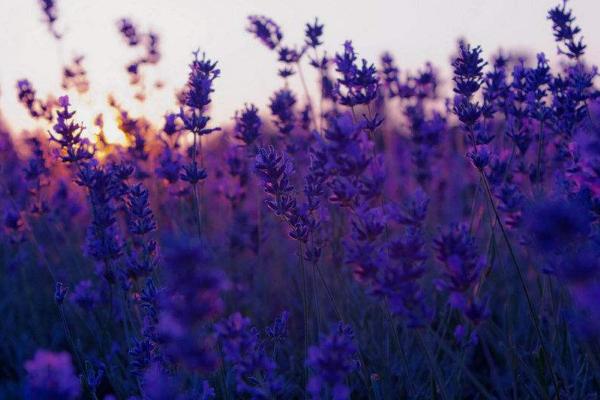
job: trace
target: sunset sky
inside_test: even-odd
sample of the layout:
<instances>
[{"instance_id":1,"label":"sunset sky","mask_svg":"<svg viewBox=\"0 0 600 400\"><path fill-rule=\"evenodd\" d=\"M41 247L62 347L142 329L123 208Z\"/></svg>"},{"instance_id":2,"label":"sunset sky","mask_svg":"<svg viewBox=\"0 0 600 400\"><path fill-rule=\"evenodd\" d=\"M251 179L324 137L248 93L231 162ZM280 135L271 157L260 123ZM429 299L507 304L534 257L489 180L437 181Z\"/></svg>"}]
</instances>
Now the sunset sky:
<instances>
[{"instance_id":1,"label":"sunset sky","mask_svg":"<svg viewBox=\"0 0 600 400\"><path fill-rule=\"evenodd\" d=\"M378 63L380 54L385 50L392 52L401 68L415 70L427 60L442 68L443 76L447 81L449 59L455 47L455 40L461 36L483 47L485 56L495 53L501 43L505 49L533 53L543 50L554 63L557 58L550 23L546 18L547 10L556 4L558 0L452 0L337 1L229 0L225 1L183 0L171 1L149 0L57 0L59 16L56 29L64 35L60 42L49 34L36 0L2 0L0 4L0 25L2 32L0 43L0 111L15 130L35 127L34 123L16 100L15 84L18 79L29 78L41 96L63 94L60 87L61 65L81 53L91 81L91 91L83 98L73 97L83 119L89 121L97 112L107 112L106 97L111 93L135 115L143 113L158 122L166 111L174 110L174 90L184 84L192 51L199 48L218 62L223 73L216 83L212 116L217 121L226 123L245 102L253 102L264 109L272 92L283 84L276 76L276 56L245 32L246 17L251 14L263 14L271 17L282 26L286 44L302 44L304 25L316 17L325 24L325 48L330 55L339 50L345 40L352 39L361 56ZM116 28L116 20L129 16L143 31L151 29L160 35L161 63L146 70L149 84L157 80L165 82L165 88L153 93L143 106L134 101L124 66L138 55L124 44ZM600 2L596 0L573 0L571 4L588 46L587 60L600 63L600 25L596 22L600 12Z\"/></svg>"}]
</instances>

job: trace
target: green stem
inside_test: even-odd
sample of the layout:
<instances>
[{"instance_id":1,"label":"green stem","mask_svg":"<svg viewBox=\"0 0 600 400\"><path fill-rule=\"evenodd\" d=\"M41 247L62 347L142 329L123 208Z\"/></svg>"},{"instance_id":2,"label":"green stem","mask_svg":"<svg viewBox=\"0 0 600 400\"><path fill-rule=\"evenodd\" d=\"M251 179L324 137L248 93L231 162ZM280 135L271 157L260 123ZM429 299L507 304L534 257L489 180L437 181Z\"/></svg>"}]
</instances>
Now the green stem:
<instances>
[{"instance_id":1,"label":"green stem","mask_svg":"<svg viewBox=\"0 0 600 400\"><path fill-rule=\"evenodd\" d=\"M493 199L490 187L484 172L480 171L486 192L496 218L497 222L500 227L503 238L508 248L511 259L516 271L526 299L530 316L533 323L540 342L542 353L549 369L556 392L556 397L560 400L560 387L553 369L551 360L544 341L537 317L534 310L533 302L530 296L525 280L514 251Z\"/></svg>"},{"instance_id":2,"label":"green stem","mask_svg":"<svg viewBox=\"0 0 600 400\"><path fill-rule=\"evenodd\" d=\"M417 332L417 339L423 351L426 355L432 376L443 400L449 399L446 394L445 389L435 362L429 350L425 344L421 335Z\"/></svg>"},{"instance_id":3,"label":"green stem","mask_svg":"<svg viewBox=\"0 0 600 400\"><path fill-rule=\"evenodd\" d=\"M308 359L309 333L308 320L308 314L307 283L306 274L303 255L303 248L301 242L298 241L298 256L300 260L300 266L302 273L303 289L303 293L302 297L303 301L304 332L304 363L303 386L305 389L308 381L308 367L306 363ZM306 391L305 394L306 397Z\"/></svg>"},{"instance_id":4,"label":"green stem","mask_svg":"<svg viewBox=\"0 0 600 400\"><path fill-rule=\"evenodd\" d=\"M457 363L465 375L473 384L485 398L489 400L493 400L494 398L487 390L483 385L468 369L460 358L456 356L452 350L445 343L442 338L438 337L436 333L430 328L429 329L431 335L436 341L441 349Z\"/></svg>"},{"instance_id":5,"label":"green stem","mask_svg":"<svg viewBox=\"0 0 600 400\"><path fill-rule=\"evenodd\" d=\"M311 112L311 119L314 127L317 131L319 130L314 113L315 115L315 109L313 105L312 99L309 93L309 92L304 76L300 61L299 61L295 64L297 64L298 72L305 95L309 104L309 105Z\"/></svg>"}]
</instances>

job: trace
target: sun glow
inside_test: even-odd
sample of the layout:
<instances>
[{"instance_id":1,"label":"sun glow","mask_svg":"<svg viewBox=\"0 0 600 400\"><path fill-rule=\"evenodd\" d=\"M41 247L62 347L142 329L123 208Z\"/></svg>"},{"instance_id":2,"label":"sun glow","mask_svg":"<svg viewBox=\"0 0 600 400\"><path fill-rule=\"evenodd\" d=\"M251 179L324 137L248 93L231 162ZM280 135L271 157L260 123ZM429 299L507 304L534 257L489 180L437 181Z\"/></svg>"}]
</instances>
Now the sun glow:
<instances>
[{"instance_id":1,"label":"sun glow","mask_svg":"<svg viewBox=\"0 0 600 400\"><path fill-rule=\"evenodd\" d=\"M109 109L102 114L102 119L103 125L101 129L103 136L107 143L114 144L126 145L128 141L124 132L119 128L119 124L118 120L120 117L117 111L113 109Z\"/></svg>"},{"instance_id":2,"label":"sun glow","mask_svg":"<svg viewBox=\"0 0 600 400\"><path fill-rule=\"evenodd\" d=\"M71 99L73 109L77 112L75 119L81 122L85 128L82 136L94 143L103 142L107 144L127 145L128 143L125 133L119 127L119 120L120 116L117 110L109 106L108 101L101 104L94 104L95 102L88 101L85 99Z\"/></svg>"}]
</instances>

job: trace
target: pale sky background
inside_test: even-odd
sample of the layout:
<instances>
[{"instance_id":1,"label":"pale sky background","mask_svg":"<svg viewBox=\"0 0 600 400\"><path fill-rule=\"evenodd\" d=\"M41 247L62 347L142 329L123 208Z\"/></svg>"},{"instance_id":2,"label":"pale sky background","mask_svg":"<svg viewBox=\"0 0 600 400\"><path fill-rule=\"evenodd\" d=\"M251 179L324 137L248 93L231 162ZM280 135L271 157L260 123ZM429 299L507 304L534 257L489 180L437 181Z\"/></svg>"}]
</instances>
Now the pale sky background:
<instances>
[{"instance_id":1,"label":"pale sky background","mask_svg":"<svg viewBox=\"0 0 600 400\"><path fill-rule=\"evenodd\" d=\"M57 30L64 34L60 42L49 34L37 0L0 0L0 111L14 131L37 126L16 100L16 80L28 77L42 98L51 93L61 95L61 67L75 55L83 53L91 84L90 93L84 98L72 97L82 119L89 125L94 114L107 111L106 97L110 92L135 115L143 113L158 123L164 113L175 108L173 91L185 82L192 51L199 48L218 61L223 75L216 81L212 113L214 121L228 123L235 110L252 101L265 111L270 95L283 84L277 76L276 56L245 31L248 14L263 14L273 18L283 28L285 44L302 44L305 23L317 17L325 24L324 47L330 55L340 50L344 41L351 38L361 56L379 64L379 56L385 49L393 53L400 68L414 70L428 60L440 67L445 80L449 79L449 60L456 47L456 39L462 37L483 47L485 57L500 49L535 53L543 50L554 63L558 58L547 13L559 0L346 0L341 1L235 0L57 0L58 14ZM124 44L116 27L116 20L129 16L143 32L150 28L160 35L161 63L146 69L150 81L160 79L167 83L165 88L153 94L142 108L133 98L124 66L138 55ZM587 61L600 64L600 0L572 0L570 4L582 29L587 45Z\"/></svg>"}]
</instances>

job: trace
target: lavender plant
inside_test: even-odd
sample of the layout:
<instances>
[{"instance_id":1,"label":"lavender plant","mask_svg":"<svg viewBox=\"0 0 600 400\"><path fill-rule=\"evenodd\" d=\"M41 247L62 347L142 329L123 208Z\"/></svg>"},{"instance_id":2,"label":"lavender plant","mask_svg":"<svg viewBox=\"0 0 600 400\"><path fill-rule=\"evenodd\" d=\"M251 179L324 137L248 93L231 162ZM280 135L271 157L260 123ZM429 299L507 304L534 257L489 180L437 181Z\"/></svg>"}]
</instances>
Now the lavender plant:
<instances>
[{"instance_id":1,"label":"lavender plant","mask_svg":"<svg viewBox=\"0 0 600 400\"><path fill-rule=\"evenodd\" d=\"M216 79L222 75L218 63L194 51L185 87L177 95L179 111L165 110L160 127L129 111L114 96L109 100L127 144L96 140L67 95L41 97L26 78L16 83L15 97L42 129L17 135L0 123L0 287L1 293L0 398L53 399L380 399L397 398L420 399L595 399L600 391L600 314L597 302L600 291L600 137L600 99L591 52L567 0L546 15L558 49L556 57L539 53L531 57L505 50L488 58L488 51L461 38L451 64L443 68L427 63L413 72L400 67L389 52L382 55L378 66L361 57L350 39L331 57L324 50L326 25L316 18L305 25L301 44L289 43L280 26L266 15L249 16L246 30L275 55L281 87L270 97L266 108L243 102L230 124L214 127L210 115ZM160 62L159 37L124 18L116 25L129 50L138 52L127 65L132 92L142 103L149 89L143 72ZM63 89L73 96L92 93L81 55L61 68ZM46 22L56 37L56 2L41 1ZM319 93L311 93L303 70L314 68ZM296 78L302 89L292 90Z\"/></svg>"}]
</instances>

